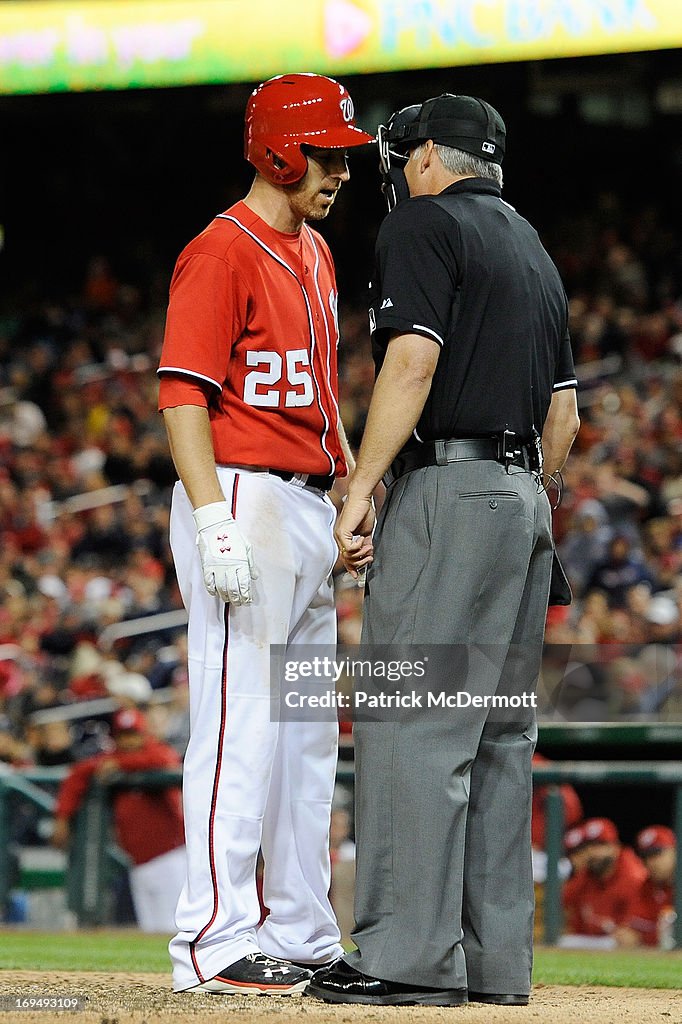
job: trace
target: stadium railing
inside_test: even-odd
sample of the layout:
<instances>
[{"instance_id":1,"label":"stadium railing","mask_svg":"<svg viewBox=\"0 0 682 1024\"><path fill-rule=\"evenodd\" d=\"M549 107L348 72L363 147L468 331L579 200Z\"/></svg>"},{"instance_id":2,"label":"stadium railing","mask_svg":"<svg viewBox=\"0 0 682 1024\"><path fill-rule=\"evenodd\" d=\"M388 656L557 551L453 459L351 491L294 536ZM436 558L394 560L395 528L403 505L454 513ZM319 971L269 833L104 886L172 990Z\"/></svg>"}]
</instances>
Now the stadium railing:
<instances>
[{"instance_id":1,"label":"stadium railing","mask_svg":"<svg viewBox=\"0 0 682 1024\"><path fill-rule=\"evenodd\" d=\"M127 858L114 842L112 833L109 792L112 787L143 787L153 789L180 784L182 776L179 769L111 776L106 782L94 780L77 818L67 874L68 901L80 924L93 926L107 923L109 912L106 896L112 879L112 873L128 866ZM560 936L562 923L560 863L563 855L563 803L559 787L563 784L594 785L664 785L674 787L674 827L679 847L682 841L682 761L642 762L562 761L533 767L534 782L548 787L546 806L546 848L547 862L543 914L544 942L553 946ZM52 814L55 799L36 783L57 783L65 774L64 769L0 770L0 907L4 906L8 894L10 871L11 801L17 796L25 798L42 810ZM682 858L678 857L675 884L677 917L674 927L674 946L682 949ZM337 773L338 782L353 783L353 766L342 762ZM629 730L622 728L623 742ZM671 730L664 730L667 740Z\"/></svg>"},{"instance_id":2,"label":"stadium railing","mask_svg":"<svg viewBox=\"0 0 682 1024\"><path fill-rule=\"evenodd\" d=\"M186 610L178 609L147 616L125 620L107 626L100 634L98 638L98 645L102 651L110 651L118 640L177 629L186 625L188 620Z\"/></svg>"},{"instance_id":3,"label":"stadium railing","mask_svg":"<svg viewBox=\"0 0 682 1024\"><path fill-rule=\"evenodd\" d=\"M41 515L46 522L52 522L60 513L73 514L88 511L108 505L122 503L131 495L143 497L150 493L152 485L148 481L139 480L131 485L117 484L73 495L61 501L46 501L41 507Z\"/></svg>"},{"instance_id":4,"label":"stadium railing","mask_svg":"<svg viewBox=\"0 0 682 1024\"><path fill-rule=\"evenodd\" d=\"M52 882L63 882L66 888L68 908L73 911L79 924L94 925L105 923L110 915L106 897L113 874L128 867L129 861L125 854L115 843L112 836L109 794L104 787L96 783L91 786L75 822L74 835L64 879L54 878ZM53 817L56 796L48 790L56 788L69 770L64 767L14 770L0 766L0 916L7 905L12 883L12 863L17 851L17 844L14 840L11 816L17 800L22 800Z\"/></svg>"}]
</instances>

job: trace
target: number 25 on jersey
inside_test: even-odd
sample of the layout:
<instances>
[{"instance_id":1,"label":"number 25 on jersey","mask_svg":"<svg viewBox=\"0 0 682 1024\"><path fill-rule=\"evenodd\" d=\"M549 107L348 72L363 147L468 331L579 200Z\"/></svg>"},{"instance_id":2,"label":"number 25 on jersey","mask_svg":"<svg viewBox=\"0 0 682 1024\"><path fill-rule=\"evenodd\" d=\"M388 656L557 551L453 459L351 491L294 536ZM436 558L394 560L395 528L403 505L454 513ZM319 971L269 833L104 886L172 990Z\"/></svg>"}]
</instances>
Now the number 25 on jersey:
<instances>
[{"instance_id":1,"label":"number 25 on jersey","mask_svg":"<svg viewBox=\"0 0 682 1024\"><path fill-rule=\"evenodd\" d=\"M285 378L289 387L285 392L271 385L279 385L283 377L283 359L280 353L273 351L247 351L246 356L246 366L263 368L250 371L244 379L243 401L251 406L277 408L283 404L286 408L311 406L314 399L312 379L309 371L310 363L310 353L305 349L296 349L285 352L286 365Z\"/></svg>"}]
</instances>

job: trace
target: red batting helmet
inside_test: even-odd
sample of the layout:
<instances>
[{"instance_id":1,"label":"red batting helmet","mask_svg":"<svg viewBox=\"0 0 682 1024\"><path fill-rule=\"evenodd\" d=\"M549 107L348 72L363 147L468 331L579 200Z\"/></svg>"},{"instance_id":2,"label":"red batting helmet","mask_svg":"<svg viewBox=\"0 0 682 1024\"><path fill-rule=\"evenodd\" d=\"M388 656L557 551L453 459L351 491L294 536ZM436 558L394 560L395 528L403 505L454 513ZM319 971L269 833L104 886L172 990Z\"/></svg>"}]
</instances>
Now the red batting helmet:
<instances>
[{"instance_id":1,"label":"red batting helmet","mask_svg":"<svg viewBox=\"0 0 682 1024\"><path fill-rule=\"evenodd\" d=\"M609 819L605 818L592 818L585 821L581 826L583 833L585 843L597 842L600 843L619 843L619 836L615 823Z\"/></svg>"},{"instance_id":2,"label":"red batting helmet","mask_svg":"<svg viewBox=\"0 0 682 1024\"><path fill-rule=\"evenodd\" d=\"M567 830L564 836L564 845L566 850L572 853L582 848L585 843L585 836L583 828L579 825Z\"/></svg>"},{"instance_id":3,"label":"red batting helmet","mask_svg":"<svg viewBox=\"0 0 682 1024\"><path fill-rule=\"evenodd\" d=\"M676 848L676 839L675 834L669 827L654 825L644 829L637 834L636 843L637 851L642 857L652 854L657 853L664 849L672 848Z\"/></svg>"},{"instance_id":4,"label":"red batting helmet","mask_svg":"<svg viewBox=\"0 0 682 1024\"><path fill-rule=\"evenodd\" d=\"M300 73L275 77L258 86L252 94L247 105L245 121L245 158L272 184L291 184L301 179L307 171L307 160L301 149L302 144L325 148L347 148L373 142L373 137L355 126L353 102L347 90L335 80L316 74Z\"/></svg>"}]
</instances>

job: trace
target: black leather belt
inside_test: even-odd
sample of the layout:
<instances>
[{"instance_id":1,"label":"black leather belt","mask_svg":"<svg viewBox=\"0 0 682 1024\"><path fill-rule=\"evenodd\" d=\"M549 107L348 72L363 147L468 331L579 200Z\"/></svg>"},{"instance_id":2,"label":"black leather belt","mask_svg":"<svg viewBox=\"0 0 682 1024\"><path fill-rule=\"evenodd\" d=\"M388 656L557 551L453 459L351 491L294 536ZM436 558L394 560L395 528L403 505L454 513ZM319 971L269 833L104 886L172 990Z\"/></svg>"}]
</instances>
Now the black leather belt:
<instances>
[{"instance_id":1,"label":"black leather belt","mask_svg":"<svg viewBox=\"0 0 682 1024\"><path fill-rule=\"evenodd\" d=\"M312 475L308 474L307 478L303 484L304 487L318 489L324 491L330 490L334 483L335 475ZM269 473L278 477L287 482L291 481L296 476L306 476L302 474L274 469L269 469Z\"/></svg>"},{"instance_id":2,"label":"black leather belt","mask_svg":"<svg viewBox=\"0 0 682 1024\"><path fill-rule=\"evenodd\" d=\"M497 436L485 438L473 438L449 439L426 443L399 455L394 461L390 469L391 478L396 479L406 473L429 466L445 465L461 461L486 460L496 461L506 466L513 465L529 470L536 470L539 465L538 449L533 445L526 444L516 440L515 435L506 431Z\"/></svg>"}]
</instances>

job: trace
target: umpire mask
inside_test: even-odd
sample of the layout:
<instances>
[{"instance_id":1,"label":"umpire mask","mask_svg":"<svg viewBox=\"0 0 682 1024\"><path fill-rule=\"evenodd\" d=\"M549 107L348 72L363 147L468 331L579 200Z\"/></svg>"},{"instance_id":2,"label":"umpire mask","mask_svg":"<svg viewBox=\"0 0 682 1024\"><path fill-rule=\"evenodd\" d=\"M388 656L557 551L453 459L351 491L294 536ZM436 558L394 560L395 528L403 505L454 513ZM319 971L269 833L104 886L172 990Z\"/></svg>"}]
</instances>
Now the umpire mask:
<instances>
[{"instance_id":1,"label":"umpire mask","mask_svg":"<svg viewBox=\"0 0 682 1024\"><path fill-rule=\"evenodd\" d=\"M410 127L416 123L422 106L416 104L404 108L392 114L386 126L378 125L378 141L381 176L383 181L382 190L387 202L389 212L400 202L409 197L409 189L403 168L409 158L409 148L416 143L410 139L405 146Z\"/></svg>"},{"instance_id":2,"label":"umpire mask","mask_svg":"<svg viewBox=\"0 0 682 1024\"><path fill-rule=\"evenodd\" d=\"M447 93L428 99L421 104L403 108L392 115L387 126L379 126L378 133L381 172L383 180L382 190L386 196L389 211L404 199L409 198L409 191L404 171L411 149L430 138L435 143L465 151L486 161L501 163L504 156L506 132L504 122L498 112L487 102L475 97Z\"/></svg>"}]
</instances>

